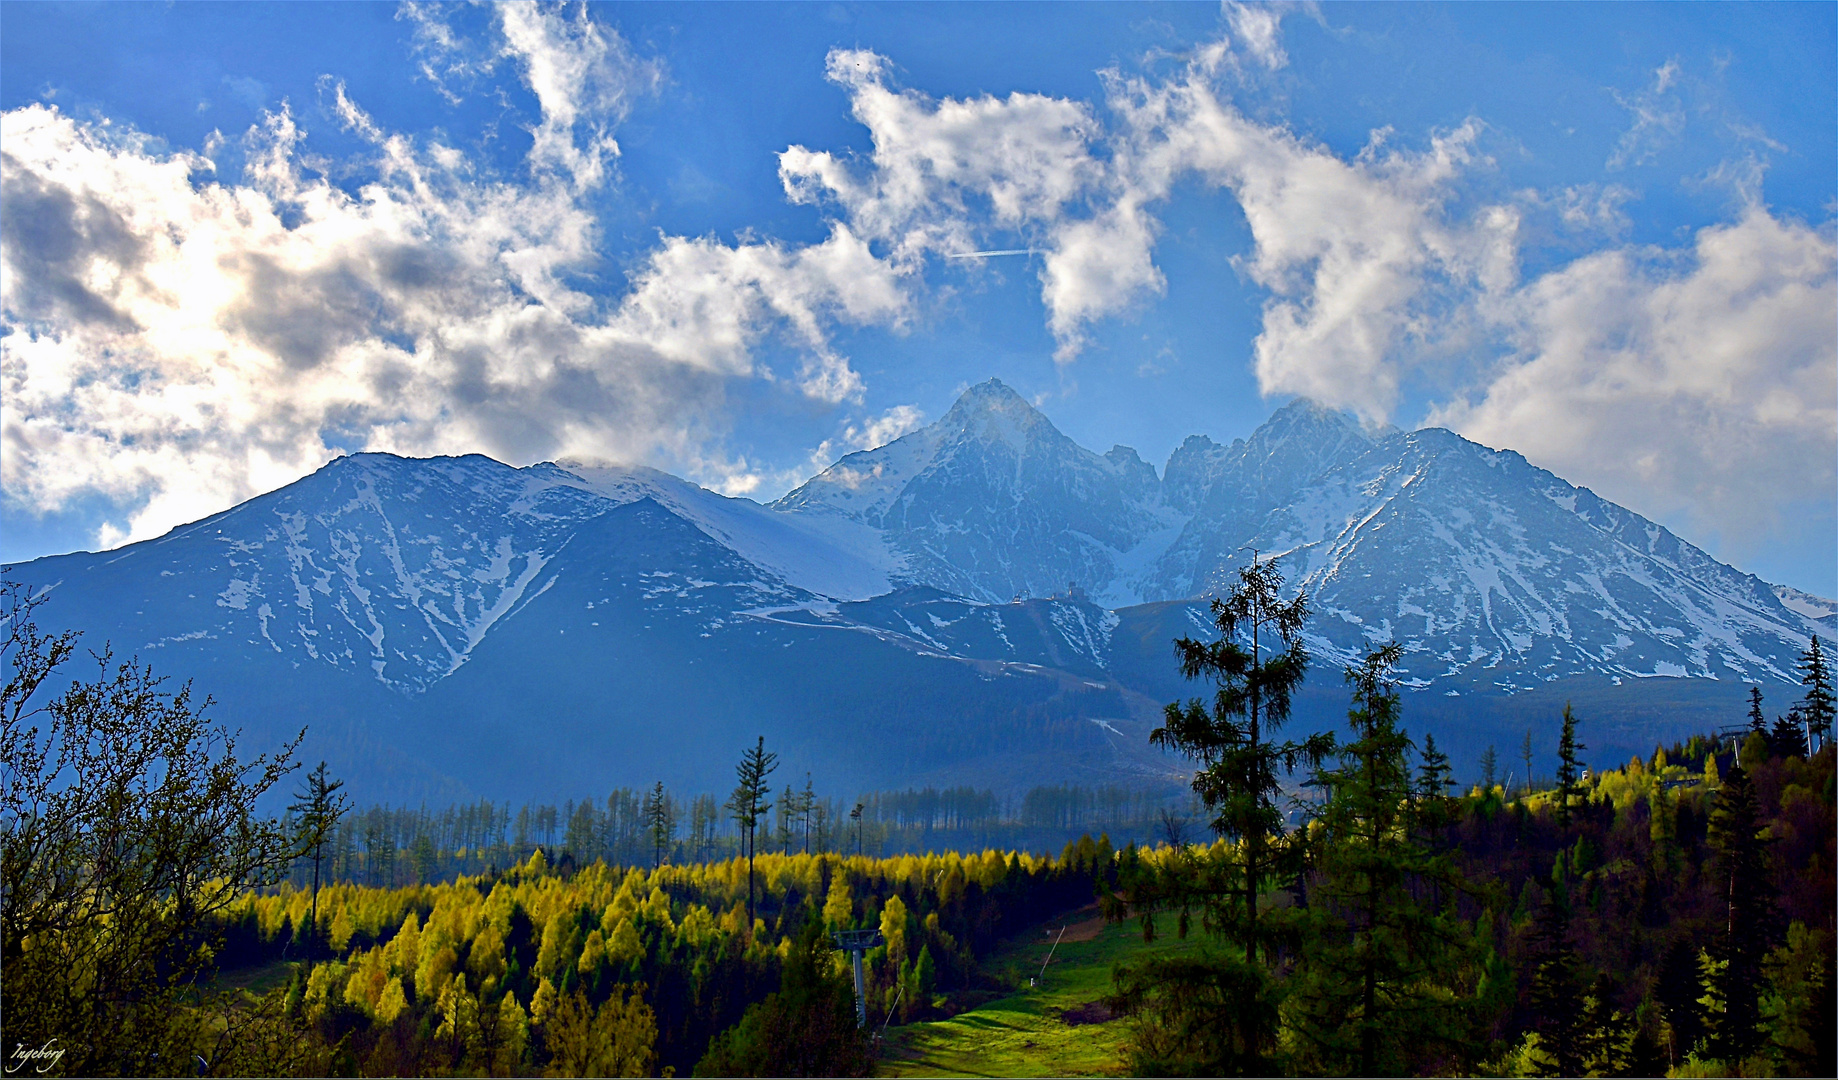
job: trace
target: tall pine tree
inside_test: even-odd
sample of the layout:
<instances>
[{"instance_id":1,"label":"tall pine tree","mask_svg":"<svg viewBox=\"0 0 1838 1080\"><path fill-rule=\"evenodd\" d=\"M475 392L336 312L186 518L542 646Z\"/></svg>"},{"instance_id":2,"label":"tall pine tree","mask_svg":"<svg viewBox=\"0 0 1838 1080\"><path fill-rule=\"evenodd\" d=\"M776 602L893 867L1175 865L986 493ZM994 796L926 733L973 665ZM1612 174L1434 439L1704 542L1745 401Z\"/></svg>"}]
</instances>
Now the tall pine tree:
<instances>
[{"instance_id":1,"label":"tall pine tree","mask_svg":"<svg viewBox=\"0 0 1838 1080\"><path fill-rule=\"evenodd\" d=\"M777 765L777 755L766 751L762 735L755 747L745 752L736 770L737 785L726 804L740 831L748 878L747 911L749 936L755 919L755 881L754 862L757 833L762 818L770 807L770 789L766 780Z\"/></svg>"},{"instance_id":2,"label":"tall pine tree","mask_svg":"<svg viewBox=\"0 0 1838 1080\"><path fill-rule=\"evenodd\" d=\"M1299 632L1308 612L1305 596L1281 599L1282 575L1272 563L1254 559L1229 597L1213 600L1212 612L1221 637L1210 643L1184 637L1174 642L1184 676L1217 684L1211 707L1200 699L1167 705L1164 725L1150 734L1153 744L1180 752L1198 763L1191 785L1211 814L1214 832L1237 841L1231 852L1190 848L1157 867L1143 862L1121 876L1104 909L1112 920L1140 914L1145 937L1154 936L1156 911L1174 911L1184 937L1196 908L1207 931L1233 941L1243 950L1154 960L1117 974L1121 1000L1136 1016L1135 1069L1169 1075L1195 1072L1257 1075L1268 1072L1277 1034L1273 934L1259 908L1265 886L1298 878L1302 848L1282 827L1279 772L1319 762L1333 749L1332 735L1313 735L1300 742L1277 740L1309 660Z\"/></svg>"},{"instance_id":3,"label":"tall pine tree","mask_svg":"<svg viewBox=\"0 0 1838 1080\"><path fill-rule=\"evenodd\" d=\"M642 814L652 843L654 859L654 869L660 866L668 849L674 838L677 820L675 808L660 779L651 792L647 793L642 809Z\"/></svg>"},{"instance_id":4,"label":"tall pine tree","mask_svg":"<svg viewBox=\"0 0 1838 1080\"><path fill-rule=\"evenodd\" d=\"M1372 1076L1458 1069L1472 1061L1478 1048L1475 987L1459 979L1474 946L1468 928L1447 900L1464 887L1446 854L1438 853L1412 818L1446 798L1446 761L1427 746L1422 773L1414 784L1409 766L1410 740L1398 726L1400 698L1385 675L1400 653L1389 644L1346 672L1353 688L1352 741L1340 747L1337 767L1317 771L1312 783L1327 796L1317 821L1323 837L1311 891L1312 928L1285 1012L1306 1049L1298 1063L1308 1072Z\"/></svg>"},{"instance_id":5,"label":"tall pine tree","mask_svg":"<svg viewBox=\"0 0 1838 1080\"><path fill-rule=\"evenodd\" d=\"M1800 659L1798 669L1802 676L1801 683L1808 688L1801 704L1802 715L1815 750L1821 749L1829 738L1834 720L1834 695L1829 664L1823 652L1820 638L1814 634L1807 650Z\"/></svg>"},{"instance_id":6,"label":"tall pine tree","mask_svg":"<svg viewBox=\"0 0 1838 1080\"><path fill-rule=\"evenodd\" d=\"M1746 769L1733 763L1717 794L1708 833L1716 885L1724 900L1721 932L1711 951L1716 964L1707 991L1722 1003L1722 1012L1715 1016L1709 1042L1712 1055L1734 1066L1761 1044L1759 1001L1762 987L1762 965L1775 937L1775 908L1766 850L1768 845L1754 787Z\"/></svg>"},{"instance_id":7,"label":"tall pine tree","mask_svg":"<svg viewBox=\"0 0 1838 1080\"><path fill-rule=\"evenodd\" d=\"M1292 693L1302 680L1309 660L1300 632L1308 611L1305 595L1286 601L1281 598L1282 576L1274 563L1254 559L1239 572L1239 583L1230 596L1212 601L1212 613L1221 636L1211 643L1183 637L1175 642L1184 677L1213 680L1218 686L1210 708L1199 698L1166 706L1164 725L1151 733L1151 743L1182 753L1200 763L1191 785L1213 816L1213 830L1237 841L1235 904L1213 905L1212 920L1233 926L1248 961L1257 964L1264 942L1259 931L1259 896L1270 880L1294 876L1295 845L1287 843L1277 802L1281 789L1278 770L1293 771L1302 760L1317 763L1333 748L1332 736L1314 735L1298 743L1275 738L1289 717Z\"/></svg>"},{"instance_id":8,"label":"tall pine tree","mask_svg":"<svg viewBox=\"0 0 1838 1080\"><path fill-rule=\"evenodd\" d=\"M1654 986L1654 996L1666 1027L1668 1062L1674 1066L1692 1053L1705 1034L1703 1011L1699 1002L1697 950L1687 934L1681 933L1671 944L1662 959Z\"/></svg>"},{"instance_id":9,"label":"tall pine tree","mask_svg":"<svg viewBox=\"0 0 1838 1080\"><path fill-rule=\"evenodd\" d=\"M1567 702L1564 709L1559 748L1559 767L1557 775L1556 804L1556 818L1560 830L1568 831L1571 819L1570 808L1571 799L1578 791L1581 768L1578 753L1587 747L1576 740L1576 720L1571 705Z\"/></svg>"},{"instance_id":10,"label":"tall pine tree","mask_svg":"<svg viewBox=\"0 0 1838 1080\"><path fill-rule=\"evenodd\" d=\"M317 905L324 851L340 819L349 809L347 797L341 793L343 781L330 778L326 762L322 760L314 770L307 774L290 809L298 813L300 844L303 857L310 859L312 866L311 889L312 896L310 922L306 945L306 960L309 966L313 963L314 948L319 936Z\"/></svg>"},{"instance_id":11,"label":"tall pine tree","mask_svg":"<svg viewBox=\"0 0 1838 1080\"><path fill-rule=\"evenodd\" d=\"M1560 851L1553 866L1550 892L1537 914L1527 964L1530 972L1528 1002L1543 1056L1539 1076L1583 1076L1583 1060L1586 1053L1583 1009L1586 984L1582 963L1571 937L1571 910L1567 884L1567 852Z\"/></svg>"}]
</instances>

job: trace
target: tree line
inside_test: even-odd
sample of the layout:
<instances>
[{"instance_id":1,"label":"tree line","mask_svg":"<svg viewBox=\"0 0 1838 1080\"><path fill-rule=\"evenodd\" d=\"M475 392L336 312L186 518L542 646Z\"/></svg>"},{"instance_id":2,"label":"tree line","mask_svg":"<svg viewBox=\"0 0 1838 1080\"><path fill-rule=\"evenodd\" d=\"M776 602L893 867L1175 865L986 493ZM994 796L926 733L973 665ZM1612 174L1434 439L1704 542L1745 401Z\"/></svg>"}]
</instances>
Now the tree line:
<instances>
[{"instance_id":1,"label":"tree line","mask_svg":"<svg viewBox=\"0 0 1838 1080\"><path fill-rule=\"evenodd\" d=\"M511 866L542 848L551 859L586 865L600 859L615 867L712 861L735 857L742 839L739 827L714 794L683 796L655 785L649 789L616 788L603 800L566 801L561 804L475 802L440 808L374 805L339 815L324 840L321 870L325 880L388 887L445 880ZM878 855L991 848L1049 853L1085 834L1108 834L1116 843L1149 842L1192 832L1197 810L1192 797L1118 786L1041 785L1014 799L966 786L862 793L852 800L825 797L812 791L807 777L802 784L778 787L761 810L761 850ZM303 858L289 868L287 878L297 889L309 886L312 860ZM304 819L292 809L283 818L291 827Z\"/></svg>"},{"instance_id":2,"label":"tree line","mask_svg":"<svg viewBox=\"0 0 1838 1080\"><path fill-rule=\"evenodd\" d=\"M1834 1068L1834 761L1830 673L1817 637L1799 662L1805 694L1791 723L1763 725L1757 696L1750 721L1599 773L1584 768L1584 721L1566 706L1559 725L1555 781L1542 792L1496 783L1493 774L1458 796L1445 755L1406 732L1398 690L1387 674L1399 650L1383 645L1346 670L1351 702L1344 729L1295 735L1288 731L1289 700L1310 662L1300 631L1308 615L1306 597L1285 598L1274 566L1254 561L1231 594L1213 603L1219 640L1176 642L1183 673L1212 683L1212 698L1171 704L1152 739L1195 760L1194 788L1219 839L1213 845L1124 850L1104 908L1113 921L1136 920L1145 936L1202 934L1209 949L1120 970L1113 1005L1131 1016L1131 1071L1149 1075L1830 1075ZM1283 780L1293 775L1307 791L1290 828Z\"/></svg>"}]
</instances>

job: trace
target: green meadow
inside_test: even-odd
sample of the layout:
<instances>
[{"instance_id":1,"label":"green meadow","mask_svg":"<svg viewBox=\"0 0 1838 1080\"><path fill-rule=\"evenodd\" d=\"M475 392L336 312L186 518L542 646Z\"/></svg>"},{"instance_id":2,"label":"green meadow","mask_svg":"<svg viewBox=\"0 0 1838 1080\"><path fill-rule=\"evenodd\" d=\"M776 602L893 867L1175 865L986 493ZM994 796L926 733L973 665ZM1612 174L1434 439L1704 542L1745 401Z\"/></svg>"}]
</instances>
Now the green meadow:
<instances>
[{"instance_id":1,"label":"green meadow","mask_svg":"<svg viewBox=\"0 0 1838 1080\"><path fill-rule=\"evenodd\" d=\"M1128 1038L1127 1021L1109 1017L1101 1002L1112 990L1112 968L1151 956L1193 951L1202 947L1198 938L1180 940L1168 935L1144 944L1138 924L1104 925L1093 906L1038 926L1006 942L983 966L997 984L1016 990L947 1019L888 1028L881 1052L881 1075L921 1077L940 1076L1113 1076L1125 1074L1123 1048ZM1030 978L1041 980L1030 988Z\"/></svg>"}]
</instances>

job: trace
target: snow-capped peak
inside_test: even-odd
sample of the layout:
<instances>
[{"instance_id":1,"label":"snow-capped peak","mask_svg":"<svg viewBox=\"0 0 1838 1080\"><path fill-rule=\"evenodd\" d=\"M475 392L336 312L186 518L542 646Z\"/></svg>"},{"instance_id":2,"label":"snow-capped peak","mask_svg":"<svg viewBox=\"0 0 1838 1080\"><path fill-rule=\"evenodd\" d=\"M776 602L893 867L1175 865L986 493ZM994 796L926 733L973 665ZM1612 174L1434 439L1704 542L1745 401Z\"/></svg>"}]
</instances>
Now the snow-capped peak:
<instances>
[{"instance_id":1,"label":"snow-capped peak","mask_svg":"<svg viewBox=\"0 0 1838 1080\"><path fill-rule=\"evenodd\" d=\"M1838 602L1783 585L1773 585L1771 590L1785 608L1807 620L1812 632L1826 635L1838 633Z\"/></svg>"}]
</instances>

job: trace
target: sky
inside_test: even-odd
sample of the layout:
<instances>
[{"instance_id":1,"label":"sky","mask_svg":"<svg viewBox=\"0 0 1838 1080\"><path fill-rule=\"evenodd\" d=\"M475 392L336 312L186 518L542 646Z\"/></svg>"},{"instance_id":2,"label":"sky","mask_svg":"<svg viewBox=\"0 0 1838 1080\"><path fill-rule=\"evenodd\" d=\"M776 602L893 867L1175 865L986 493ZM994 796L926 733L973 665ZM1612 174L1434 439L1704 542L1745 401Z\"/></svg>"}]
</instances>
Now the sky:
<instances>
[{"instance_id":1,"label":"sky","mask_svg":"<svg viewBox=\"0 0 1838 1080\"><path fill-rule=\"evenodd\" d=\"M837 459L939 418L965 386L998 376L1088 448L1130 445L1158 467L1188 434L1240 438L1297 394L1399 427L1442 426L1530 461L1658 521L1740 569L1827 597L1838 595L1838 35L1834 5L644 4L2 4L0 28L0 561L142 540L298 479L341 453L485 454L516 465L556 459L652 464L726 493L770 501Z\"/></svg>"}]
</instances>

